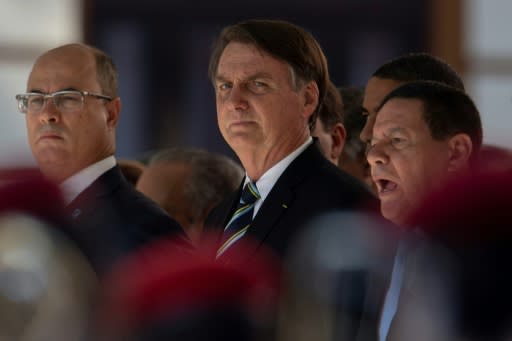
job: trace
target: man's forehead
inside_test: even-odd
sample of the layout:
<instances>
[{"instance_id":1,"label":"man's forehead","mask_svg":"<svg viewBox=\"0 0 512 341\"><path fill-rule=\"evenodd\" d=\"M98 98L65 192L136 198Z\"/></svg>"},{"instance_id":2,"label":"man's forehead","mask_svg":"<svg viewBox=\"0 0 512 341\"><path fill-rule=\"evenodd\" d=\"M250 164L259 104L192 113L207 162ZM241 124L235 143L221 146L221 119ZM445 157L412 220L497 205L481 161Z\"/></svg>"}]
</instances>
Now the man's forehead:
<instances>
[{"instance_id":1,"label":"man's forehead","mask_svg":"<svg viewBox=\"0 0 512 341\"><path fill-rule=\"evenodd\" d=\"M34 65L28 77L28 86L39 86L39 83L55 82L56 81L70 82L74 84L66 84L65 87L74 87L75 83L96 82L96 67L94 58L92 56L82 55L80 56L84 58L74 58L74 55L48 53L39 58Z\"/></svg>"},{"instance_id":2,"label":"man's forehead","mask_svg":"<svg viewBox=\"0 0 512 341\"><path fill-rule=\"evenodd\" d=\"M421 100L417 99L393 98L384 104L377 114L374 128L388 129L392 129L392 127L414 127L420 124L425 124L423 117Z\"/></svg>"},{"instance_id":3,"label":"man's forehead","mask_svg":"<svg viewBox=\"0 0 512 341\"><path fill-rule=\"evenodd\" d=\"M217 76L221 76L227 72L238 71L250 75L256 73L264 73L273 66L281 66L287 69L290 68L289 64L271 55L265 51L252 44L234 42L230 42L225 48L220 58L217 70Z\"/></svg>"}]
</instances>

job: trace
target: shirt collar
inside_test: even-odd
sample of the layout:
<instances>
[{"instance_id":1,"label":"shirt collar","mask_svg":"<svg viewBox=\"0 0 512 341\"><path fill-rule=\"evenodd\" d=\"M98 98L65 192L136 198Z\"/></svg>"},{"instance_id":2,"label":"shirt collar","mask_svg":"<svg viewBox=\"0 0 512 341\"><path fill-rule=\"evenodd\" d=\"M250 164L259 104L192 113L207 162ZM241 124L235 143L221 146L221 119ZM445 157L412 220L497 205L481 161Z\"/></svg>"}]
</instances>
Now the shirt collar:
<instances>
[{"instance_id":1,"label":"shirt collar","mask_svg":"<svg viewBox=\"0 0 512 341\"><path fill-rule=\"evenodd\" d=\"M255 215L279 178L286 169L312 142L313 141L310 136L303 144L264 173L256 183L256 186L260 195L260 200L257 200L254 207L254 215ZM251 180L246 173L244 184L244 187Z\"/></svg>"},{"instance_id":2,"label":"shirt collar","mask_svg":"<svg viewBox=\"0 0 512 341\"><path fill-rule=\"evenodd\" d=\"M82 192L94 182L98 178L103 174L114 167L116 164L116 158L112 155L87 167L62 182L59 186L62 192L66 206L68 205Z\"/></svg>"}]
</instances>

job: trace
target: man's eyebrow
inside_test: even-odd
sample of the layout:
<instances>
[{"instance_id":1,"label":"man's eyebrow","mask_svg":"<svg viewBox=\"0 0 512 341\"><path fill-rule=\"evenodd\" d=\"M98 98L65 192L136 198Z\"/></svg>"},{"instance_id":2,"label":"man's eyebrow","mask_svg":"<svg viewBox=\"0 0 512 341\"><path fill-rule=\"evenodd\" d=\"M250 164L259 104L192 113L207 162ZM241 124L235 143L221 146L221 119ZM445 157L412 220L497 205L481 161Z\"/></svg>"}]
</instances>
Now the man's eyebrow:
<instances>
[{"instance_id":1,"label":"man's eyebrow","mask_svg":"<svg viewBox=\"0 0 512 341\"><path fill-rule=\"evenodd\" d=\"M390 123L384 122L383 123L383 128L384 134L385 136L389 136L393 134L399 133L403 134L407 134L407 129L401 126L397 126L393 123L389 122ZM387 125L392 125L389 127L385 126Z\"/></svg>"},{"instance_id":2,"label":"man's eyebrow","mask_svg":"<svg viewBox=\"0 0 512 341\"><path fill-rule=\"evenodd\" d=\"M71 87L67 87L69 88L60 89L54 92L67 91L79 91L78 89ZM28 92L32 93L36 93L45 94L45 92L39 89L30 89Z\"/></svg>"},{"instance_id":3,"label":"man's eyebrow","mask_svg":"<svg viewBox=\"0 0 512 341\"><path fill-rule=\"evenodd\" d=\"M224 77L221 75L216 75L215 80L215 82L228 82L228 80Z\"/></svg>"},{"instance_id":4,"label":"man's eyebrow","mask_svg":"<svg viewBox=\"0 0 512 341\"><path fill-rule=\"evenodd\" d=\"M247 80L252 80L260 78L272 79L272 75L266 72L259 72L255 74L248 77Z\"/></svg>"},{"instance_id":5,"label":"man's eyebrow","mask_svg":"<svg viewBox=\"0 0 512 341\"><path fill-rule=\"evenodd\" d=\"M406 129L405 128L400 126L398 126L391 128L389 131L389 133L402 132L406 132Z\"/></svg>"},{"instance_id":6,"label":"man's eyebrow","mask_svg":"<svg viewBox=\"0 0 512 341\"><path fill-rule=\"evenodd\" d=\"M272 75L270 73L266 72L257 72L257 73L250 75L242 79L244 82L262 78L267 79L272 79ZM229 80L228 79L221 75L217 75L215 78L215 81L218 82L229 82Z\"/></svg>"}]
</instances>

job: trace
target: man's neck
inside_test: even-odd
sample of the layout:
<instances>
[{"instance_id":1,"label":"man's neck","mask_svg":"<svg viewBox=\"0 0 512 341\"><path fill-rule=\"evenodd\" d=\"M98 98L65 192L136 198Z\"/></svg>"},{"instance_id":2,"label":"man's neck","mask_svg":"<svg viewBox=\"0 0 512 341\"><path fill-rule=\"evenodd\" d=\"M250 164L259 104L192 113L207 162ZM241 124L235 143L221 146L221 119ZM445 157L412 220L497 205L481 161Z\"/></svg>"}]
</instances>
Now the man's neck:
<instances>
[{"instance_id":1,"label":"man's neck","mask_svg":"<svg viewBox=\"0 0 512 341\"><path fill-rule=\"evenodd\" d=\"M51 181L57 184L60 184L72 176L80 171L80 168L70 166L66 164L59 164L55 163L50 165L39 165L40 170L44 175L47 178Z\"/></svg>"},{"instance_id":2,"label":"man's neck","mask_svg":"<svg viewBox=\"0 0 512 341\"><path fill-rule=\"evenodd\" d=\"M268 149L262 151L261 149L255 150L251 150L244 152L239 155L240 160L247 174L252 181L257 181L266 172L300 147L307 141L309 141L310 137L306 137L294 143L286 146L273 146Z\"/></svg>"}]
</instances>

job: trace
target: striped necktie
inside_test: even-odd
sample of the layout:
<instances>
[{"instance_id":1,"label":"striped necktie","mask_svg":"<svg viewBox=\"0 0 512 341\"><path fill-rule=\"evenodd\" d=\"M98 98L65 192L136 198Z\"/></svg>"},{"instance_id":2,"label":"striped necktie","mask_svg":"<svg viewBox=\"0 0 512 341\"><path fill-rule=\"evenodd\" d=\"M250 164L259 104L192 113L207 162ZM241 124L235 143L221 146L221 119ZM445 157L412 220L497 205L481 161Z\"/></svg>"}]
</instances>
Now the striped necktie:
<instances>
[{"instance_id":1,"label":"striped necktie","mask_svg":"<svg viewBox=\"0 0 512 341\"><path fill-rule=\"evenodd\" d=\"M232 217L226 226L223 235L221 247L217 250L217 258L221 256L225 251L245 234L251 223L253 215L255 202L261 197L256 186L253 182L248 182L244 188L237 208Z\"/></svg>"}]
</instances>

